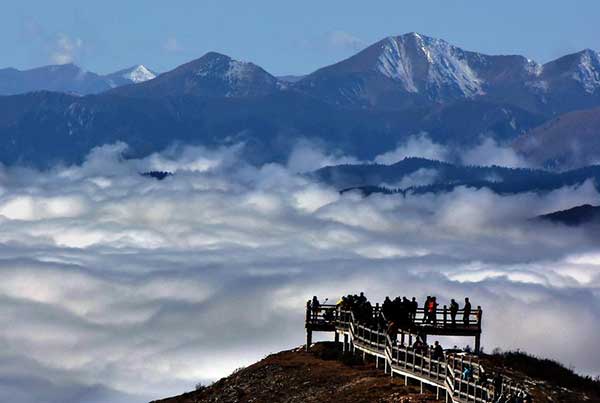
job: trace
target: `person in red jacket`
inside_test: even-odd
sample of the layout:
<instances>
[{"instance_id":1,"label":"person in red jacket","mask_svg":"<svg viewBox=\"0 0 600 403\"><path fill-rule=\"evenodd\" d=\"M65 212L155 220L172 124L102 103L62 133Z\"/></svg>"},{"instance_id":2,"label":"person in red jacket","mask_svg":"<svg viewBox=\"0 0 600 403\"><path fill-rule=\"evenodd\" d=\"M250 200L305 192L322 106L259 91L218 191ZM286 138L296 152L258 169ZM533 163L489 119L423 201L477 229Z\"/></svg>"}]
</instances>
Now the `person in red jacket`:
<instances>
[{"instance_id":1,"label":"person in red jacket","mask_svg":"<svg viewBox=\"0 0 600 403\"><path fill-rule=\"evenodd\" d=\"M436 297L431 297L427 305L428 322L431 322L435 326L437 322L437 309L438 303L437 305Z\"/></svg>"}]
</instances>

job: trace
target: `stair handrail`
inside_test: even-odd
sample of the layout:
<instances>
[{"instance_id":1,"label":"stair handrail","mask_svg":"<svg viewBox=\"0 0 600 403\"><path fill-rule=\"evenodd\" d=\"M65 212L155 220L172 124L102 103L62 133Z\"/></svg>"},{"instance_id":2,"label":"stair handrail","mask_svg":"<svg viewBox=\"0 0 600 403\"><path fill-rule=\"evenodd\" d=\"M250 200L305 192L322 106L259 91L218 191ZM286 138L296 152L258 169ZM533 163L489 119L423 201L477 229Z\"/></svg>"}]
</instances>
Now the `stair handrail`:
<instances>
[{"instance_id":1,"label":"stair handrail","mask_svg":"<svg viewBox=\"0 0 600 403\"><path fill-rule=\"evenodd\" d=\"M403 370L410 372L415 378L438 382L442 381L443 388L452 396L452 400L456 402L477 402L486 403L492 401L489 385L480 384L480 376L483 367L477 358L469 355L466 363L463 355L459 361L455 354L447 354L444 361L433 359L430 351L425 355L417 352L409 346L399 345L393 342L389 334L380 328L374 328L367 323L360 323L356 318L353 310L346 310L338 307L338 313L335 318L337 327L348 328L353 344L357 341L372 352L377 351L378 355L382 352L391 371L393 366L403 366ZM514 385L513 380L503 374L503 389L505 385L511 392L519 393L525 390ZM387 324L389 322L380 308L373 312L377 323ZM464 380L462 375L466 364L473 368L473 380ZM343 315L349 316L348 327L342 319ZM408 355L412 356L412 364L407 361ZM404 360L400 360L401 352L404 352ZM456 366L457 362L460 363L460 369ZM420 364L416 365L417 359ZM431 371L434 366L435 372ZM383 343L380 341L383 336ZM396 357L393 356L396 350Z\"/></svg>"}]
</instances>

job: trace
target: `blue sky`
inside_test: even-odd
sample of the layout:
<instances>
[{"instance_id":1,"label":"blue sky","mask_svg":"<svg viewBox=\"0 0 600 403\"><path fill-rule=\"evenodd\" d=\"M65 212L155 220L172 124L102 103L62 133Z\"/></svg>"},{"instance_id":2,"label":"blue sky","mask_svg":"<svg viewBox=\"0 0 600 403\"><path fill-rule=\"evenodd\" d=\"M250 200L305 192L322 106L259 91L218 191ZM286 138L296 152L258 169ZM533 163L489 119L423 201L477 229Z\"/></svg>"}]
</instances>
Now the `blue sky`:
<instances>
[{"instance_id":1,"label":"blue sky","mask_svg":"<svg viewBox=\"0 0 600 403\"><path fill-rule=\"evenodd\" d=\"M72 61L89 70L105 73L134 64L142 63L159 71L165 71L212 50L219 51L239 59L253 61L275 74L296 74L305 73L353 54L359 49L386 36L414 31L440 38L467 49L491 53L519 53L543 62L564 54L586 48L600 49L600 25L596 22L600 11L600 0L578 0L574 2L547 0L462 1L456 0L405 1L306 0L302 1L261 0L251 1L206 0L147 1L129 0L80 1L66 0L4 0L0 17L0 67L28 68L42 65Z\"/></svg>"}]
</instances>

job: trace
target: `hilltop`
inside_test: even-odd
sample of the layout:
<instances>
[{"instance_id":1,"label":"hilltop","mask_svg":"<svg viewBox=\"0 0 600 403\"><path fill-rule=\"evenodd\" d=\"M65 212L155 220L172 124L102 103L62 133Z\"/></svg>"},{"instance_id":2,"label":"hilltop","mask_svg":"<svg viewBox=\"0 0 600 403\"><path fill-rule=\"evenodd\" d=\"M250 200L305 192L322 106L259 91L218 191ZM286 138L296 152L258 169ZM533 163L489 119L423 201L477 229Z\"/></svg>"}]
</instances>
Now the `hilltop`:
<instances>
[{"instance_id":1,"label":"hilltop","mask_svg":"<svg viewBox=\"0 0 600 403\"><path fill-rule=\"evenodd\" d=\"M329 402L348 403L371 402L407 402L423 403L436 401L434 392L426 390L421 394L417 383L411 383L406 387L401 377L392 378L375 367L372 361L363 362L360 358L342 354L334 343L318 343L313 345L310 352L306 352L303 347L274 354L246 368L241 369L209 386L199 388L195 391L151 403L266 402ZM600 386L597 381L582 377L554 361L535 358L518 352L487 355L482 358L491 366L503 366L514 378L522 380L530 386L536 402L600 402Z\"/></svg>"}]
</instances>

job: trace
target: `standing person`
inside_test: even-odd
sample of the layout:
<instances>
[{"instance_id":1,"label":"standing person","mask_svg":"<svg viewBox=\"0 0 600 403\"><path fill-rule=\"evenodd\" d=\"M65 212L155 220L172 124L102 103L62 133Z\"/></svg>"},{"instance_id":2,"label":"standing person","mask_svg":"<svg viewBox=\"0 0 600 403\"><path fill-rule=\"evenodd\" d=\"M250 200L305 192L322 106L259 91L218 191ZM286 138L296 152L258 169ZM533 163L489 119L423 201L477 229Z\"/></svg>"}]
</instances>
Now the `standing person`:
<instances>
[{"instance_id":1,"label":"standing person","mask_svg":"<svg viewBox=\"0 0 600 403\"><path fill-rule=\"evenodd\" d=\"M431 300L431 296L427 296L427 297L424 304L424 310L423 323L427 323L429 318L428 311L428 307Z\"/></svg>"},{"instance_id":2,"label":"standing person","mask_svg":"<svg viewBox=\"0 0 600 403\"><path fill-rule=\"evenodd\" d=\"M418 302L417 302L415 297L412 297L411 306L411 324L415 322L416 320L416 315L418 308Z\"/></svg>"},{"instance_id":3,"label":"standing person","mask_svg":"<svg viewBox=\"0 0 600 403\"><path fill-rule=\"evenodd\" d=\"M398 326L395 321L391 321L387 329L387 333L391 340L394 345L397 343Z\"/></svg>"},{"instance_id":4,"label":"standing person","mask_svg":"<svg viewBox=\"0 0 600 403\"><path fill-rule=\"evenodd\" d=\"M473 378L473 369L470 365L466 365L462 373L462 379L467 381L471 381Z\"/></svg>"},{"instance_id":5,"label":"standing person","mask_svg":"<svg viewBox=\"0 0 600 403\"><path fill-rule=\"evenodd\" d=\"M465 303L463 313L463 321L465 326L467 326L469 325L469 321L471 310L471 304L468 297L465 298Z\"/></svg>"},{"instance_id":6,"label":"standing person","mask_svg":"<svg viewBox=\"0 0 600 403\"><path fill-rule=\"evenodd\" d=\"M430 297L426 307L428 319L427 322L429 323L431 322L435 327L436 321L436 314L437 306L436 297Z\"/></svg>"},{"instance_id":7,"label":"standing person","mask_svg":"<svg viewBox=\"0 0 600 403\"><path fill-rule=\"evenodd\" d=\"M494 392L494 401L495 401L500 397L502 389L502 385L503 381L502 376L498 371L494 376L493 380Z\"/></svg>"},{"instance_id":8,"label":"standing person","mask_svg":"<svg viewBox=\"0 0 600 403\"><path fill-rule=\"evenodd\" d=\"M317 320L319 311L320 309L320 304L318 299L317 296L313 296L311 304L311 308L312 312L313 320Z\"/></svg>"},{"instance_id":9,"label":"standing person","mask_svg":"<svg viewBox=\"0 0 600 403\"><path fill-rule=\"evenodd\" d=\"M410 304L411 304L409 300L404 295L402 298L402 305L405 310L410 314Z\"/></svg>"},{"instance_id":10,"label":"standing person","mask_svg":"<svg viewBox=\"0 0 600 403\"><path fill-rule=\"evenodd\" d=\"M435 360L439 361L443 361L444 359L444 354L443 349L439 342L435 340L434 344L432 358Z\"/></svg>"},{"instance_id":11,"label":"standing person","mask_svg":"<svg viewBox=\"0 0 600 403\"><path fill-rule=\"evenodd\" d=\"M450 308L450 313L452 326L455 327L456 325L456 318L459 308L459 304L453 299L451 299Z\"/></svg>"},{"instance_id":12,"label":"standing person","mask_svg":"<svg viewBox=\"0 0 600 403\"><path fill-rule=\"evenodd\" d=\"M392 318L393 304L389 296L386 296L381 308L382 312L386 319L386 320L390 321Z\"/></svg>"},{"instance_id":13,"label":"standing person","mask_svg":"<svg viewBox=\"0 0 600 403\"><path fill-rule=\"evenodd\" d=\"M400 312L402 304L401 299L400 297L396 297L392 302L392 309L393 315L392 313L392 318L397 321L401 318L400 317L401 312Z\"/></svg>"},{"instance_id":14,"label":"standing person","mask_svg":"<svg viewBox=\"0 0 600 403\"><path fill-rule=\"evenodd\" d=\"M422 340L420 336L417 336L416 340L415 341L412 346L416 354L423 354L426 348L426 345Z\"/></svg>"},{"instance_id":15,"label":"standing person","mask_svg":"<svg viewBox=\"0 0 600 403\"><path fill-rule=\"evenodd\" d=\"M398 318L399 322L399 326L404 329L409 327L410 309L410 301L405 297L403 297L399 305Z\"/></svg>"},{"instance_id":16,"label":"standing person","mask_svg":"<svg viewBox=\"0 0 600 403\"><path fill-rule=\"evenodd\" d=\"M363 321L370 325L373 323L373 308L370 302L366 301L363 306Z\"/></svg>"}]
</instances>

